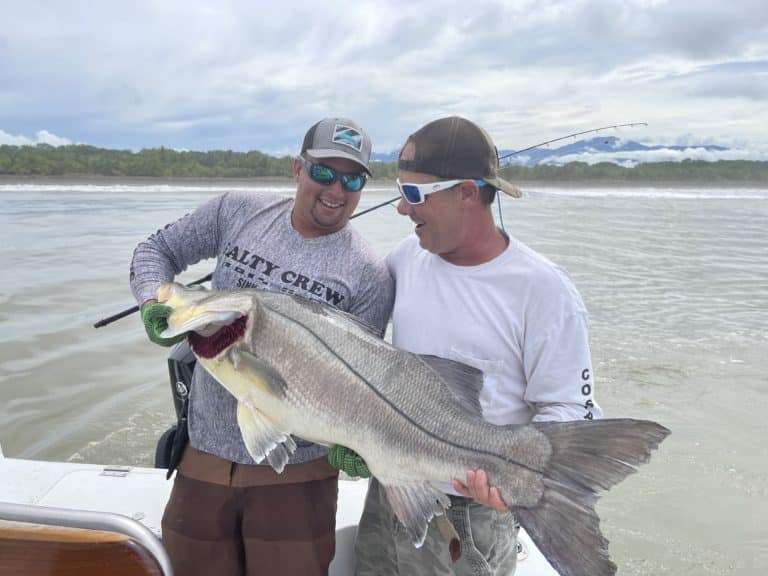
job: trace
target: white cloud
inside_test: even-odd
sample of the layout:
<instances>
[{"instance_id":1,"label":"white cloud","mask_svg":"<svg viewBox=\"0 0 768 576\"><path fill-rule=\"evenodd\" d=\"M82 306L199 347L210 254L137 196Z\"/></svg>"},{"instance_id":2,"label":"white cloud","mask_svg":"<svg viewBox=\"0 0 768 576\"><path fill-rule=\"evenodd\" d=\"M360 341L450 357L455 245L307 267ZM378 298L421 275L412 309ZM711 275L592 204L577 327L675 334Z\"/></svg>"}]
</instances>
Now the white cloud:
<instances>
[{"instance_id":1,"label":"white cloud","mask_svg":"<svg viewBox=\"0 0 768 576\"><path fill-rule=\"evenodd\" d=\"M221 148L295 151L306 127L322 116L339 113L356 119L372 133L375 150L391 150L422 123L445 114L463 114L484 125L502 148L518 148L582 129L616 123L645 120L650 125L640 136L670 141L688 132L702 139L740 139L768 146L765 76L768 71L768 15L763 0L724 3L687 0L477 0L468 9L465 1L327 0L319 10L316 2L258 3L236 0L219 3L191 3L181 0L122 2L73 0L63 3L30 0L6 5L0 25L0 127L9 133L29 134L43 126L51 132L68 132L74 140L115 148L160 146L195 149Z\"/></svg>"},{"instance_id":2,"label":"white cloud","mask_svg":"<svg viewBox=\"0 0 768 576\"><path fill-rule=\"evenodd\" d=\"M4 131L0 129L0 145L10 145L15 146L32 145L36 144L32 140L26 137L19 135L15 136Z\"/></svg>"},{"instance_id":3,"label":"white cloud","mask_svg":"<svg viewBox=\"0 0 768 576\"><path fill-rule=\"evenodd\" d=\"M60 137L45 130L41 130L36 132L35 136L31 138L23 135L12 135L0 129L0 145L25 146L34 146L38 144L47 144L55 147L63 145L68 145L74 143L66 138Z\"/></svg>"},{"instance_id":4,"label":"white cloud","mask_svg":"<svg viewBox=\"0 0 768 576\"><path fill-rule=\"evenodd\" d=\"M67 138L60 137L45 130L41 130L36 133L36 143L42 143L50 145L56 147L64 145L69 145L74 143Z\"/></svg>"},{"instance_id":5,"label":"white cloud","mask_svg":"<svg viewBox=\"0 0 768 576\"><path fill-rule=\"evenodd\" d=\"M768 150L750 149L709 150L702 148L687 148L680 150L665 148L660 149L629 152L600 152L581 154L572 154L559 157L552 163L563 164L570 162L583 162L591 165L603 162L610 162L628 166L632 166L640 163L663 162L680 162L687 159L712 162L720 160L737 160L768 161Z\"/></svg>"}]
</instances>

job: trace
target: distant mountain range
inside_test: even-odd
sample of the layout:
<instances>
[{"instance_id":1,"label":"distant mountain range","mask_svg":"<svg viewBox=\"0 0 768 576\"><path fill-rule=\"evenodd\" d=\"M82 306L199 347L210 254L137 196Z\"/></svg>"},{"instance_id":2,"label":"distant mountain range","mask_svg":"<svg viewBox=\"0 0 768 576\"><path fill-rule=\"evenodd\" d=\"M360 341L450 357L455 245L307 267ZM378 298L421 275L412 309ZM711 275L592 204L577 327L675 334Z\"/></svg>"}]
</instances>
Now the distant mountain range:
<instances>
[{"instance_id":1,"label":"distant mountain range","mask_svg":"<svg viewBox=\"0 0 768 576\"><path fill-rule=\"evenodd\" d=\"M702 160L717 160L720 153L728 151L729 148L717 145L683 146L646 145L630 140L626 140L611 136L576 141L556 148L540 147L516 155L512 149L500 150L499 155L502 159L502 165L509 164L532 166L543 164L559 165L577 161L593 164L599 162L610 162L622 165L634 165L645 162L678 161L688 158ZM397 161L398 151L387 153L373 153L371 159L384 162Z\"/></svg>"}]
</instances>

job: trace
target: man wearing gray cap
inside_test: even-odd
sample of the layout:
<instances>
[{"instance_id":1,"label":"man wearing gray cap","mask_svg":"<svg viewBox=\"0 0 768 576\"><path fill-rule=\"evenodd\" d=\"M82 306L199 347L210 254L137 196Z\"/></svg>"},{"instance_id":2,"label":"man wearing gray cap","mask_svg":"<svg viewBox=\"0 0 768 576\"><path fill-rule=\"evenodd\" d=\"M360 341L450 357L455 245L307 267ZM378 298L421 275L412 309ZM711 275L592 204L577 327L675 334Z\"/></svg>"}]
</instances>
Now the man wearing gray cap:
<instances>
[{"instance_id":1,"label":"man wearing gray cap","mask_svg":"<svg viewBox=\"0 0 768 576\"><path fill-rule=\"evenodd\" d=\"M595 402L586 312L579 294L563 270L496 226L490 209L498 191L518 198L522 192L499 176L497 149L485 130L462 117L447 117L430 122L409 136L400 152L398 187L402 197L396 209L414 223L414 234L401 242L386 258L397 287L393 315L393 345L411 352L448 358L480 369L485 376L479 399L485 419L497 425L526 424L532 421L593 419L602 415ZM416 549L407 532L398 525L384 487L372 479L357 535L357 576L511 575L516 567L516 524L497 488L490 486L485 472L472 470L452 484L437 486L449 495L451 508L430 523L424 544Z\"/></svg>"},{"instance_id":2,"label":"man wearing gray cap","mask_svg":"<svg viewBox=\"0 0 768 576\"><path fill-rule=\"evenodd\" d=\"M162 229L136 247L131 265L130 282L151 342L168 346L178 340L161 338L170 309L154 301L156 289L194 263L207 258L217 258L211 286L217 290L253 288L277 291L317 300L353 314L383 333L391 311L393 288L387 269L360 235L347 225L369 175L370 138L356 123L344 118L325 118L310 127L292 167L297 186L294 199L261 193L229 192L207 202L188 215ZM334 552L338 472L327 463L327 448L296 438L297 449L280 475L267 462L257 465L247 452L237 423L235 399L200 367L195 367L188 411L189 444L184 448L162 523L163 540L177 575L326 575Z\"/></svg>"}]
</instances>

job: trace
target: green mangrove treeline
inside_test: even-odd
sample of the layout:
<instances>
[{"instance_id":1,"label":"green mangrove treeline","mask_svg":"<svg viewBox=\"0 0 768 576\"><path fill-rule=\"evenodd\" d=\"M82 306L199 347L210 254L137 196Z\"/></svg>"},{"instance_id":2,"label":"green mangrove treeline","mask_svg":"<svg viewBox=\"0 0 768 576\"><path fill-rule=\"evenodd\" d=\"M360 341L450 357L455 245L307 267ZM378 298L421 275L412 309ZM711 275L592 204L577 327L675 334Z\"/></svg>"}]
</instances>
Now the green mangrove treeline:
<instances>
[{"instance_id":1,"label":"green mangrove treeline","mask_svg":"<svg viewBox=\"0 0 768 576\"><path fill-rule=\"evenodd\" d=\"M292 157L287 156L279 158L255 151L246 152L222 151L178 151L166 148L144 149L139 151L104 149L85 145L53 146L41 144L35 146L0 146L0 175L37 176L173 177L182 178L224 178L291 177ZM671 181L726 182L768 182L768 162L752 161L726 161L708 162L687 160L680 162L647 163L628 168L611 163L588 164L576 161L563 166L543 165L532 167L509 165L502 170L505 177L514 181L576 181L595 180L637 182ZM398 173L396 163L374 162L371 168L376 179L394 179Z\"/></svg>"},{"instance_id":2,"label":"green mangrove treeline","mask_svg":"<svg viewBox=\"0 0 768 576\"><path fill-rule=\"evenodd\" d=\"M680 162L664 162L639 164L630 168L606 162L589 165L582 162L573 162L562 166L540 165L532 167L522 166L508 166L502 169L503 176L511 180L550 181L574 181L597 180L625 182L677 182L681 181L702 182L745 182L768 183L768 162L761 161L732 160L711 162L705 161L684 160Z\"/></svg>"},{"instance_id":3,"label":"green mangrove treeline","mask_svg":"<svg viewBox=\"0 0 768 576\"><path fill-rule=\"evenodd\" d=\"M139 151L105 149L84 145L52 146L39 143L37 146L0 146L0 174L21 175L72 176L172 177L287 177L291 176L292 158L288 157L278 158L257 152L209 151L205 152L179 151L165 148L145 149Z\"/></svg>"}]
</instances>

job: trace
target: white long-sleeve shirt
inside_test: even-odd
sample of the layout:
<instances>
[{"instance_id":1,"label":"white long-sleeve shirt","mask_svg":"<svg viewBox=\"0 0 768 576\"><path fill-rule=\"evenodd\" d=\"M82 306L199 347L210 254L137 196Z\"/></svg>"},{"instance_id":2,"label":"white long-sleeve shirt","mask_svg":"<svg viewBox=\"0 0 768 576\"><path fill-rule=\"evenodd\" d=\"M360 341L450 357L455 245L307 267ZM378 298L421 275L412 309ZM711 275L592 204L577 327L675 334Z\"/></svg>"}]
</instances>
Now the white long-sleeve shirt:
<instances>
[{"instance_id":1,"label":"white long-sleeve shirt","mask_svg":"<svg viewBox=\"0 0 768 576\"><path fill-rule=\"evenodd\" d=\"M553 263L513 238L504 252L489 262L476 266L456 266L421 248L417 237L411 236L400 243L387 257L387 264L397 286L393 314L393 345L415 353L436 355L465 363L484 372L484 383L480 398L484 419L495 424L524 424L531 421L592 419L601 417L602 413L594 398L594 381L588 337L586 309L578 292L564 271Z\"/></svg>"}]
</instances>

